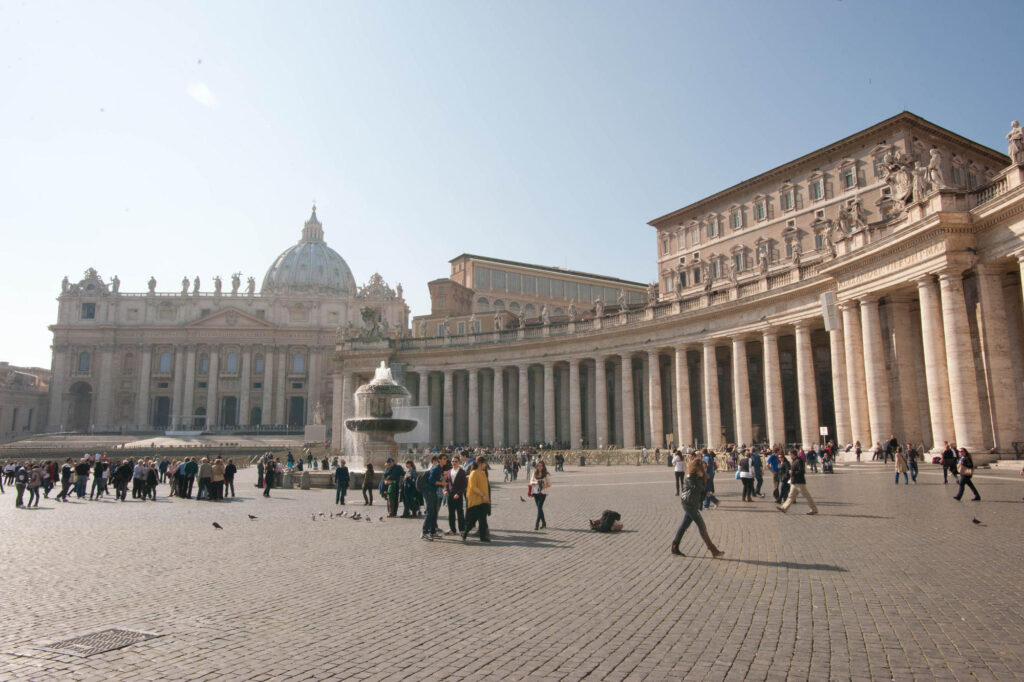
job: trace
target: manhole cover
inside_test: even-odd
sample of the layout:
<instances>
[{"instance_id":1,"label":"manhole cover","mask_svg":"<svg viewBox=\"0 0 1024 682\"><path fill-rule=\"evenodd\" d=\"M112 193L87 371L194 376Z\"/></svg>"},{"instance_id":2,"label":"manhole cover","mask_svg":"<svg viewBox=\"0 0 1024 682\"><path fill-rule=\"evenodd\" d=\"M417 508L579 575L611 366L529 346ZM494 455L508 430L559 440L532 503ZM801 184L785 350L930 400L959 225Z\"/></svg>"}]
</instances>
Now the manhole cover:
<instances>
[{"instance_id":1,"label":"manhole cover","mask_svg":"<svg viewBox=\"0 0 1024 682\"><path fill-rule=\"evenodd\" d=\"M111 628L76 637L51 643L45 646L35 647L40 650L81 657L86 657L126 647L133 644L162 636L158 634L116 628Z\"/></svg>"}]
</instances>

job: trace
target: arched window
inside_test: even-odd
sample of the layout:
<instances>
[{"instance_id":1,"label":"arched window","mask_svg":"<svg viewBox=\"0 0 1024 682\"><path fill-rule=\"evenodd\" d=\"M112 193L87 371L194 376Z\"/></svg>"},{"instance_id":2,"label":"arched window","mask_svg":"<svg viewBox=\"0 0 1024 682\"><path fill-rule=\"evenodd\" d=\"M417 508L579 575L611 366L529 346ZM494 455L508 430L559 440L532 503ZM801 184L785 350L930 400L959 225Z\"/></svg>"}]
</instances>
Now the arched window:
<instances>
[{"instance_id":1,"label":"arched window","mask_svg":"<svg viewBox=\"0 0 1024 682\"><path fill-rule=\"evenodd\" d=\"M528 318L536 317L537 313L534 305L530 303L525 305L523 312L525 316Z\"/></svg>"},{"instance_id":2,"label":"arched window","mask_svg":"<svg viewBox=\"0 0 1024 682\"><path fill-rule=\"evenodd\" d=\"M565 314L563 308L559 307L556 307L553 312L553 315L557 317L559 316L563 316Z\"/></svg>"},{"instance_id":3,"label":"arched window","mask_svg":"<svg viewBox=\"0 0 1024 682\"><path fill-rule=\"evenodd\" d=\"M89 352L81 352L78 357L78 373L87 373L90 371L91 357Z\"/></svg>"},{"instance_id":4,"label":"arched window","mask_svg":"<svg viewBox=\"0 0 1024 682\"><path fill-rule=\"evenodd\" d=\"M304 372L304 354L300 352L294 355L292 361L292 373L298 374Z\"/></svg>"},{"instance_id":5,"label":"arched window","mask_svg":"<svg viewBox=\"0 0 1024 682\"><path fill-rule=\"evenodd\" d=\"M237 352L229 352L226 357L225 368L226 372L234 374L238 372L239 360Z\"/></svg>"},{"instance_id":6,"label":"arched window","mask_svg":"<svg viewBox=\"0 0 1024 682\"><path fill-rule=\"evenodd\" d=\"M159 357L158 371L161 373L170 373L172 365L172 357L170 352L162 352Z\"/></svg>"},{"instance_id":7,"label":"arched window","mask_svg":"<svg viewBox=\"0 0 1024 682\"><path fill-rule=\"evenodd\" d=\"M485 297L479 297L476 302L476 312L488 312L489 308L489 300Z\"/></svg>"},{"instance_id":8,"label":"arched window","mask_svg":"<svg viewBox=\"0 0 1024 682\"><path fill-rule=\"evenodd\" d=\"M520 310L520 304L515 301L509 302L508 311L514 314L518 314Z\"/></svg>"},{"instance_id":9,"label":"arched window","mask_svg":"<svg viewBox=\"0 0 1024 682\"><path fill-rule=\"evenodd\" d=\"M505 307L504 300L498 299L493 302L493 307L494 311L504 311Z\"/></svg>"}]
</instances>

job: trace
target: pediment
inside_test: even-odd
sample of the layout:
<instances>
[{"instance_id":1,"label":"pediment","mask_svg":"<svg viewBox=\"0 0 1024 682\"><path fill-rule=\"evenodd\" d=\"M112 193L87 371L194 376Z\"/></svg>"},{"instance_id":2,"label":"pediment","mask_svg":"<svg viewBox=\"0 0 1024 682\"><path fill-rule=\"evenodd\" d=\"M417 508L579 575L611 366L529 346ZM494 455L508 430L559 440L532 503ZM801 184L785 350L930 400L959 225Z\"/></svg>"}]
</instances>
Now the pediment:
<instances>
[{"instance_id":1,"label":"pediment","mask_svg":"<svg viewBox=\"0 0 1024 682\"><path fill-rule=\"evenodd\" d=\"M263 328L267 329L276 328L276 326L256 316L234 307L228 307L187 323L184 327L195 328L216 328L221 329L244 328Z\"/></svg>"}]
</instances>

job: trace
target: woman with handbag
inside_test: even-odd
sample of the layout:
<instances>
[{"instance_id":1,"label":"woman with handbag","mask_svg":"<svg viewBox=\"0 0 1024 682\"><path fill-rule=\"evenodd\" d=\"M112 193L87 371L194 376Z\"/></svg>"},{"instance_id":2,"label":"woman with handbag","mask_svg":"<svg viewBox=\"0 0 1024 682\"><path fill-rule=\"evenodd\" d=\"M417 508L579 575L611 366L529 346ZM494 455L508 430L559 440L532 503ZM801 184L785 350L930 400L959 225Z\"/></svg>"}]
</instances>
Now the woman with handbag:
<instances>
[{"instance_id":1,"label":"woman with handbag","mask_svg":"<svg viewBox=\"0 0 1024 682\"><path fill-rule=\"evenodd\" d=\"M895 473L895 484L898 485L900 474L903 474L905 486L909 484L908 474L909 468L907 455L901 446L898 445L894 453Z\"/></svg>"},{"instance_id":2,"label":"woman with handbag","mask_svg":"<svg viewBox=\"0 0 1024 682\"><path fill-rule=\"evenodd\" d=\"M742 485L742 501L749 502L753 502L753 490L754 474L752 471L752 464L751 459L748 455L744 454L744 456L738 460L737 465L736 478L740 480Z\"/></svg>"},{"instance_id":3,"label":"woman with handbag","mask_svg":"<svg viewBox=\"0 0 1024 682\"><path fill-rule=\"evenodd\" d=\"M529 491L536 505L537 511L537 515L535 523L535 531L541 528L546 528L546 520L544 514L543 508L547 495L547 491L550 487L551 483L551 478L547 471L546 466L543 460L539 460L534 468L529 485Z\"/></svg>"},{"instance_id":4,"label":"woman with handbag","mask_svg":"<svg viewBox=\"0 0 1024 682\"><path fill-rule=\"evenodd\" d=\"M698 530L708 549L714 558L719 558L725 554L717 548L711 540L700 512L700 508L703 503L705 495L705 475L704 462L698 458L691 456L691 460L687 466L681 497L684 516L671 545L671 554L683 556L679 548L683 535L691 523L696 523Z\"/></svg>"},{"instance_id":5,"label":"woman with handbag","mask_svg":"<svg viewBox=\"0 0 1024 682\"><path fill-rule=\"evenodd\" d=\"M953 498L959 501L962 497L965 486L969 487L974 493L975 497L971 501L980 501L981 497L974 485L972 481L974 467L972 458L967 450L961 447L958 452L960 456L957 465L957 472L959 475L959 488L957 493Z\"/></svg>"},{"instance_id":6,"label":"woman with handbag","mask_svg":"<svg viewBox=\"0 0 1024 682\"><path fill-rule=\"evenodd\" d=\"M487 520L490 510L489 485L487 475L487 463L485 457L477 457L474 461L472 470L469 476L466 497L467 505L466 524L461 534L462 540L466 540L469 533L478 522L480 526L479 535L481 542L491 542Z\"/></svg>"}]
</instances>

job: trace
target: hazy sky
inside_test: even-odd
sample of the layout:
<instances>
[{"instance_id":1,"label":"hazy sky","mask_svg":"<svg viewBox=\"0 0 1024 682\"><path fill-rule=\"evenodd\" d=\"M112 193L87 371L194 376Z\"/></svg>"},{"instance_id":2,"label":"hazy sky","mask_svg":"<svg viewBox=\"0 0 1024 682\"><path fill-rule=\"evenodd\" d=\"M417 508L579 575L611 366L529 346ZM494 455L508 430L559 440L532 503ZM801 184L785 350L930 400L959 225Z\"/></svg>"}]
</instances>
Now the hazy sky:
<instances>
[{"instance_id":1,"label":"hazy sky","mask_svg":"<svg viewBox=\"0 0 1024 682\"><path fill-rule=\"evenodd\" d=\"M346 259L360 285L378 270L393 286L400 281L415 315L430 310L426 281L449 274L448 260L465 251L646 281L655 280L655 237L647 221L906 109L1001 152L1011 119L1024 117L1021 40L1024 2L614 2L582 1L430 2L132 2L0 0L0 130L1 360L48 367L60 280L94 266L105 279L119 274L123 291L142 291L153 274L161 291L176 291L184 274L210 280L239 271L260 281L276 255L296 241L315 198L328 243Z\"/></svg>"}]
</instances>

